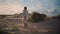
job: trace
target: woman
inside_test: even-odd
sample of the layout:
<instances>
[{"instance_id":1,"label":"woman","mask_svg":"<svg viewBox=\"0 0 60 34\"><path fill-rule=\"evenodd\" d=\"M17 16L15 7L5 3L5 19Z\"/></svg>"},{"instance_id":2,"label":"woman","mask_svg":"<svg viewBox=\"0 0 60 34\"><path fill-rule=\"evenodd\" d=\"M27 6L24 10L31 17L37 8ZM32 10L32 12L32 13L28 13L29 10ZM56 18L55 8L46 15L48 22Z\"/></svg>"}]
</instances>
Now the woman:
<instances>
[{"instance_id":1,"label":"woman","mask_svg":"<svg viewBox=\"0 0 60 34\"><path fill-rule=\"evenodd\" d=\"M23 22L25 27L27 27L27 25L28 13L27 7L24 7L23 14Z\"/></svg>"}]
</instances>

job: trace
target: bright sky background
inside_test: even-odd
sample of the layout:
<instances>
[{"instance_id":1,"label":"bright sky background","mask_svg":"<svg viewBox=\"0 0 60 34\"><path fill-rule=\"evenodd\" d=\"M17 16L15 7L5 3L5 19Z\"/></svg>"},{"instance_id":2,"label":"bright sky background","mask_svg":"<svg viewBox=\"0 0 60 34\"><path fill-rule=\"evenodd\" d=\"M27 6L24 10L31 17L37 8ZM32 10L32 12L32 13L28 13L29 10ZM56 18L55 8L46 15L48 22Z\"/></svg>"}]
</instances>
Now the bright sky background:
<instances>
[{"instance_id":1,"label":"bright sky background","mask_svg":"<svg viewBox=\"0 0 60 34\"><path fill-rule=\"evenodd\" d=\"M34 11L41 13L46 14L49 16L51 16L55 15L60 14L60 0L0 0L0 14L10 14L21 13L23 11L23 7L26 6L28 7L29 14L30 13Z\"/></svg>"}]
</instances>

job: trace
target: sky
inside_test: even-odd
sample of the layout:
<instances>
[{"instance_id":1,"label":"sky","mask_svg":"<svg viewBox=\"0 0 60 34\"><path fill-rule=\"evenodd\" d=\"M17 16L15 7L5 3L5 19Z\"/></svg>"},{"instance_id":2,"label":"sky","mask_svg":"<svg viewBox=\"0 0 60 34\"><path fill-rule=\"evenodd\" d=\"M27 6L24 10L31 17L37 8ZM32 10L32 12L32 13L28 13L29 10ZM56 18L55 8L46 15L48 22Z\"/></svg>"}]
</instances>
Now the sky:
<instances>
[{"instance_id":1,"label":"sky","mask_svg":"<svg viewBox=\"0 0 60 34\"><path fill-rule=\"evenodd\" d=\"M52 16L60 14L60 0L0 0L0 14L13 14L18 13L18 14L22 12L24 7L26 6L28 9L26 9L30 12L28 13L32 13L34 11L44 14L49 15L47 16Z\"/></svg>"}]
</instances>

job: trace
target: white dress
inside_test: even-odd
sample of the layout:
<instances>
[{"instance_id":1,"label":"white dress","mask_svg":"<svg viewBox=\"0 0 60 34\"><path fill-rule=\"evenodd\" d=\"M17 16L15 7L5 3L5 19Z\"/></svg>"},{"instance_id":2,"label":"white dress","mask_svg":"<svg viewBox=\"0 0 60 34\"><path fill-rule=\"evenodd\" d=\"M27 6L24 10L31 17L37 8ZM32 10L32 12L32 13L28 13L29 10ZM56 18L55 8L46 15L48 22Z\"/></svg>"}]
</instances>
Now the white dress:
<instances>
[{"instance_id":1,"label":"white dress","mask_svg":"<svg viewBox=\"0 0 60 34\"><path fill-rule=\"evenodd\" d=\"M25 22L26 24L28 17L28 10L23 10L23 22Z\"/></svg>"}]
</instances>

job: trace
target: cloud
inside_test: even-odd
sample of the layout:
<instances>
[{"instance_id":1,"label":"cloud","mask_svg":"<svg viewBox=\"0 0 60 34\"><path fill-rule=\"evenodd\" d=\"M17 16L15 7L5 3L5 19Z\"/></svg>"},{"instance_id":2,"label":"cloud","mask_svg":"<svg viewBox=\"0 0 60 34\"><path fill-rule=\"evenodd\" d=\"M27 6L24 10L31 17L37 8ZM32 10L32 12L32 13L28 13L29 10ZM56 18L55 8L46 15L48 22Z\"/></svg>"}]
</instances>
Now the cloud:
<instances>
[{"instance_id":1,"label":"cloud","mask_svg":"<svg viewBox=\"0 0 60 34\"><path fill-rule=\"evenodd\" d=\"M13 0L13 1L12 0L0 0L0 1L2 1L2 3L0 3L0 14L14 14L14 13L20 13L22 10L24 6L23 6L23 4L17 4L13 2L13 1L17 1L18 2L17 0ZM4 1L6 1L4 2ZM21 1L21 0L20 1ZM6 3L5 3L6 2Z\"/></svg>"},{"instance_id":2,"label":"cloud","mask_svg":"<svg viewBox=\"0 0 60 34\"><path fill-rule=\"evenodd\" d=\"M23 6L19 5L12 4L10 5L3 5L1 6L0 4L0 14L9 14L18 13L22 11L23 10Z\"/></svg>"},{"instance_id":3,"label":"cloud","mask_svg":"<svg viewBox=\"0 0 60 34\"><path fill-rule=\"evenodd\" d=\"M43 6L41 2L37 0L29 0L28 2L30 3L26 4L28 6L29 12L31 12L35 11L40 12L37 10L43 9ZM26 3L26 2L25 1L25 3Z\"/></svg>"},{"instance_id":4,"label":"cloud","mask_svg":"<svg viewBox=\"0 0 60 34\"><path fill-rule=\"evenodd\" d=\"M22 12L24 6L27 6L28 7L28 11L31 12L35 10L35 11L42 8L42 6L41 2L40 2L37 0L32 0L34 1L30 0L28 0L24 1L26 0L0 0L0 14L7 14L18 13ZM27 1L28 1L29 2L25 2ZM37 2L37 3L36 4L36 2Z\"/></svg>"},{"instance_id":5,"label":"cloud","mask_svg":"<svg viewBox=\"0 0 60 34\"><path fill-rule=\"evenodd\" d=\"M49 8L47 12L49 13L54 11L56 9L52 8L50 10Z\"/></svg>"},{"instance_id":6,"label":"cloud","mask_svg":"<svg viewBox=\"0 0 60 34\"><path fill-rule=\"evenodd\" d=\"M33 1L30 0L30 2L36 9L40 9L44 7L43 6L41 2L37 0L33 0Z\"/></svg>"},{"instance_id":7,"label":"cloud","mask_svg":"<svg viewBox=\"0 0 60 34\"><path fill-rule=\"evenodd\" d=\"M60 15L60 8L50 8L49 10L48 8L47 15L49 16L53 16Z\"/></svg>"},{"instance_id":8,"label":"cloud","mask_svg":"<svg viewBox=\"0 0 60 34\"><path fill-rule=\"evenodd\" d=\"M30 14L30 12L36 11L40 13L43 13L48 15L50 15L55 13L55 10L57 10L57 13L60 13L60 9L55 9L57 6L56 6L57 4L60 5L58 4L58 1L56 2L56 0L0 0L0 14L14 14L14 13L19 13L23 11L23 7L26 6L28 7L28 10ZM55 2L56 2L56 3Z\"/></svg>"}]
</instances>

